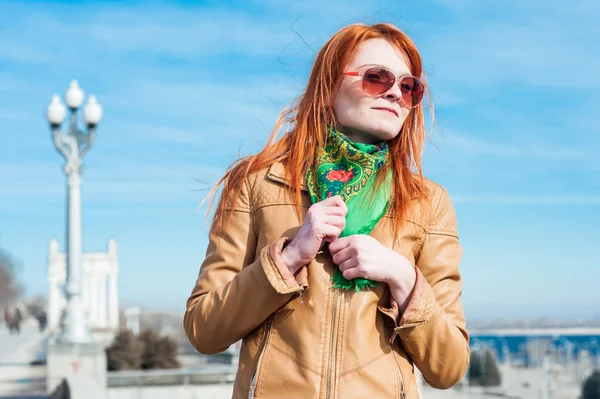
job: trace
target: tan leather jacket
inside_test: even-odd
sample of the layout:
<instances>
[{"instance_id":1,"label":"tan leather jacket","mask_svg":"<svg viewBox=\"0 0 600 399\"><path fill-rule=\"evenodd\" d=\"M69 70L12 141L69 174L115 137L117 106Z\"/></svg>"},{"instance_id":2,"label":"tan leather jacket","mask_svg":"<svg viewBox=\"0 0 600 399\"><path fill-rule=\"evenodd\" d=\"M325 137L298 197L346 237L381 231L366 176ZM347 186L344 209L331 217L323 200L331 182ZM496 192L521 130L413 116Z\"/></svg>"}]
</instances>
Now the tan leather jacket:
<instances>
[{"instance_id":1,"label":"tan leather jacket","mask_svg":"<svg viewBox=\"0 0 600 399\"><path fill-rule=\"evenodd\" d=\"M188 338L200 353L213 354L223 351L240 339L242 343L233 399L336 398L418 398L414 369L415 365L432 387L444 389L456 384L465 373L469 359L468 335L460 299L462 283L458 268L462 252L458 239L455 214L447 192L441 187L427 180L433 199L428 207L415 206L402 225L398 244L393 247L389 214L382 219L371 235L382 243L402 254L416 266L417 274L416 286L406 311L400 315L387 285L379 282L373 290L358 293L331 288L331 277L335 266L327 250L319 252L315 260L292 275L281 260L280 255L285 242L296 234L300 225L293 203L284 195L284 167L278 162L270 168L247 178L227 231L219 237L211 231L207 255L192 293L187 302L184 324ZM307 192L303 197L303 213L312 204Z\"/></svg>"}]
</instances>

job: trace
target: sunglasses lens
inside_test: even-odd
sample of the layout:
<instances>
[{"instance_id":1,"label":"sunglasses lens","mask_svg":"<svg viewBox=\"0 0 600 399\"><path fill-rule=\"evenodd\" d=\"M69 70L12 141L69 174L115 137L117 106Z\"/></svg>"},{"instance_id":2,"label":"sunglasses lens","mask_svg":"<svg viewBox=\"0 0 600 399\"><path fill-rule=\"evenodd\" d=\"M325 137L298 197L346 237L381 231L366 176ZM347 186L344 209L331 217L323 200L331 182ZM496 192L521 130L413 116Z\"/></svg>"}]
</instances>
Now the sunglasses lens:
<instances>
[{"instance_id":1,"label":"sunglasses lens","mask_svg":"<svg viewBox=\"0 0 600 399\"><path fill-rule=\"evenodd\" d=\"M362 83L362 88L365 93L371 96L378 96L384 93L390 89L394 85L395 81L395 77L392 72L382 68L370 68L364 72Z\"/></svg>"},{"instance_id":2,"label":"sunglasses lens","mask_svg":"<svg viewBox=\"0 0 600 399\"><path fill-rule=\"evenodd\" d=\"M372 67L365 71L362 81L362 89L367 94L375 97L383 94L392 88L396 81L395 74L386 68L376 67ZM424 84L418 79L411 76L402 78L399 86L402 94L401 101L407 107L412 108L418 105L421 101L423 97L425 89Z\"/></svg>"},{"instance_id":3,"label":"sunglasses lens","mask_svg":"<svg viewBox=\"0 0 600 399\"><path fill-rule=\"evenodd\" d=\"M424 93L424 86L421 81L414 77L406 77L401 80L400 85L402 96L402 101L404 105L410 108L417 106L421 101L423 97Z\"/></svg>"}]
</instances>

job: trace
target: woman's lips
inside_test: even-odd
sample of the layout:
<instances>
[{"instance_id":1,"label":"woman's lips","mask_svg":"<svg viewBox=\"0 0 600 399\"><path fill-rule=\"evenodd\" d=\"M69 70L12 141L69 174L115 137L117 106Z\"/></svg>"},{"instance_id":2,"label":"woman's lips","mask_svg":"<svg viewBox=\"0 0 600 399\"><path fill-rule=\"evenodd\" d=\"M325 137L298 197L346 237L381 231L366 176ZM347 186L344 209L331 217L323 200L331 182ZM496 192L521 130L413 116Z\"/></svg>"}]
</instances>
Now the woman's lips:
<instances>
[{"instance_id":1,"label":"woman's lips","mask_svg":"<svg viewBox=\"0 0 600 399\"><path fill-rule=\"evenodd\" d=\"M398 117L398 113L394 109L385 107L374 107L371 109L386 111L391 113L397 117Z\"/></svg>"}]
</instances>

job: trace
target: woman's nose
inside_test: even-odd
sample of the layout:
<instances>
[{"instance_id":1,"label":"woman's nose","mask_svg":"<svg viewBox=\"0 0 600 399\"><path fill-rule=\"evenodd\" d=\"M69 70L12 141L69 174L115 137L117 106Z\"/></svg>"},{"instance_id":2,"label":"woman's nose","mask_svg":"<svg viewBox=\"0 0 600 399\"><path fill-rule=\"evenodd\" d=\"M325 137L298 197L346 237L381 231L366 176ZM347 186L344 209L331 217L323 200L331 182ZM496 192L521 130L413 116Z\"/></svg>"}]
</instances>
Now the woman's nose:
<instances>
[{"instance_id":1,"label":"woman's nose","mask_svg":"<svg viewBox=\"0 0 600 399\"><path fill-rule=\"evenodd\" d=\"M383 98L385 98L389 100L394 102L398 102L401 98L402 94L401 90L398 84L394 84L388 91L384 93Z\"/></svg>"}]
</instances>

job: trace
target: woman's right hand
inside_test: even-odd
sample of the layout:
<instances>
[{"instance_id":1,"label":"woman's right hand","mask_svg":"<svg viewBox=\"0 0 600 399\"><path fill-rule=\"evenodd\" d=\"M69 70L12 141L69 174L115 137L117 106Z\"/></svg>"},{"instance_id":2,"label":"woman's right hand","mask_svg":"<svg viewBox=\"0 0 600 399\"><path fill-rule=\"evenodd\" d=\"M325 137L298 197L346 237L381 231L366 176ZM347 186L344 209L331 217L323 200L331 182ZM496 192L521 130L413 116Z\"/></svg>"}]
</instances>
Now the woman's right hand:
<instances>
[{"instance_id":1,"label":"woman's right hand","mask_svg":"<svg viewBox=\"0 0 600 399\"><path fill-rule=\"evenodd\" d=\"M304 221L300 229L297 234L293 239L283 250L281 256L284 263L293 274L301 267L310 262L315 258L317 253L325 242L331 242L337 239L345 227L346 219L345 219L348 209L342 198L337 195L313 204L308 210Z\"/></svg>"}]
</instances>

